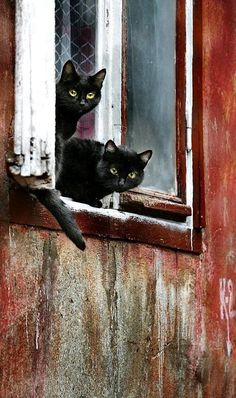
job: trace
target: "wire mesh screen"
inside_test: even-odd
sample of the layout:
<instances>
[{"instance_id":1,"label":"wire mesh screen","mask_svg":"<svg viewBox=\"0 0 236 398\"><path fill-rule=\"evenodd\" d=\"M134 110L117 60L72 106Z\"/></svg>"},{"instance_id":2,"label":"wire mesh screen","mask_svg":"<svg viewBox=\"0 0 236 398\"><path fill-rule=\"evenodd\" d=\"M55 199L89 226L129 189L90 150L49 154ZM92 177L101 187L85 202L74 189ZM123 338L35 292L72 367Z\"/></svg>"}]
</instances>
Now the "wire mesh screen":
<instances>
[{"instance_id":1,"label":"wire mesh screen","mask_svg":"<svg viewBox=\"0 0 236 398\"><path fill-rule=\"evenodd\" d=\"M71 59L75 65L78 72L82 74L93 74L95 71L95 52L96 18L96 0L56 0L55 5L56 30L55 35L56 80L60 77L61 71L64 64L68 59ZM90 113L82 117L78 126L77 127L77 133L82 137L90 138L94 136L94 112L90 112Z\"/></svg>"}]
</instances>

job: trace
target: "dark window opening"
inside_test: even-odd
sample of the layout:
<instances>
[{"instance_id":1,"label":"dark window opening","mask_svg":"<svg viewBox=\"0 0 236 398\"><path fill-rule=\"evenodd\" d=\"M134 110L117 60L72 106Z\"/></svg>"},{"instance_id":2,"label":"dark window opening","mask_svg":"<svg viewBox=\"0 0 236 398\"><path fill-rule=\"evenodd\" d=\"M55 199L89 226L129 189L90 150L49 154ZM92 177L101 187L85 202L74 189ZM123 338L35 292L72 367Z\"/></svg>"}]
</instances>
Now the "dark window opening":
<instances>
[{"instance_id":1,"label":"dark window opening","mask_svg":"<svg viewBox=\"0 0 236 398\"><path fill-rule=\"evenodd\" d=\"M72 60L76 67L78 72L86 75L95 73L95 52L96 30L96 0L56 0L55 14L56 18L55 52L56 72L56 81L60 76L61 71L64 64L68 59ZM77 134L82 138L94 138L95 134L95 115L93 111L81 117L80 122L77 126Z\"/></svg>"}]
</instances>

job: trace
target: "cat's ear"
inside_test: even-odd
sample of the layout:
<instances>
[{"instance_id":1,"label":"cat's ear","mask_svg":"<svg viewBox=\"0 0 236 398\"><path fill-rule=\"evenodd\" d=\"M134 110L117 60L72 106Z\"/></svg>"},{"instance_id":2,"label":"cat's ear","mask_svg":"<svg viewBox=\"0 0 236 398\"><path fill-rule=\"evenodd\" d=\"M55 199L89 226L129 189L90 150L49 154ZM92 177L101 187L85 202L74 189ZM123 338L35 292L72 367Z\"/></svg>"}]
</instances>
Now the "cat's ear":
<instances>
[{"instance_id":1,"label":"cat's ear","mask_svg":"<svg viewBox=\"0 0 236 398\"><path fill-rule=\"evenodd\" d=\"M145 166L146 166L152 155L152 150L149 150L145 151L139 154L138 155L140 159L144 165Z\"/></svg>"},{"instance_id":2,"label":"cat's ear","mask_svg":"<svg viewBox=\"0 0 236 398\"><path fill-rule=\"evenodd\" d=\"M94 84L100 89L102 88L102 85L106 75L106 69L103 69L101 70L95 74L96 75L91 76L91 78Z\"/></svg>"},{"instance_id":3,"label":"cat's ear","mask_svg":"<svg viewBox=\"0 0 236 398\"><path fill-rule=\"evenodd\" d=\"M75 69L74 65L71 60L69 60L64 64L61 76L61 80L64 81L71 81L75 79L77 77L78 79L78 75Z\"/></svg>"},{"instance_id":4,"label":"cat's ear","mask_svg":"<svg viewBox=\"0 0 236 398\"><path fill-rule=\"evenodd\" d=\"M105 153L113 153L117 150L117 146L115 144L112 140L109 140L105 145Z\"/></svg>"}]
</instances>

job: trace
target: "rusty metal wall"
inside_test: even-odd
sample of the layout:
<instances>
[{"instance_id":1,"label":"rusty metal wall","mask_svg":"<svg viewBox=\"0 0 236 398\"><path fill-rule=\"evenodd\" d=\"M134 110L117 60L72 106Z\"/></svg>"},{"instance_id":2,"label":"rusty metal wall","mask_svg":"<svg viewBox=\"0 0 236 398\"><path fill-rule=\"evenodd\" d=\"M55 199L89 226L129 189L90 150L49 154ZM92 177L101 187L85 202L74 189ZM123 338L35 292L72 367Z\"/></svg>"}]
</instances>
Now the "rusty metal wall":
<instances>
[{"instance_id":1,"label":"rusty metal wall","mask_svg":"<svg viewBox=\"0 0 236 398\"><path fill-rule=\"evenodd\" d=\"M191 357L195 336L195 294L197 258L141 245L93 240L88 239L88 248L85 253L79 253L63 235L32 230L14 225L11 229L11 264L5 272L12 303L4 330L4 344L1 354L1 363L8 363L1 385L3 396L26 397L85 397L89 398L112 397L134 397L183 396L184 392L190 393L195 385L195 360Z\"/></svg>"},{"instance_id":2,"label":"rusty metal wall","mask_svg":"<svg viewBox=\"0 0 236 398\"><path fill-rule=\"evenodd\" d=\"M201 398L236 398L236 207L235 203L236 185L236 33L236 4L234 0L203 1L203 103L206 223L203 254L199 256L139 244L88 238L88 248L84 253L74 250L74 246L62 234L16 225L8 226L6 174L2 168L0 172L1 188L0 225L1 229L0 250L0 308L1 312L0 333L0 398L7 398L62 398ZM5 110L13 106L10 102L1 112L0 153L2 162L6 145L3 138L10 125L12 112ZM2 4L8 4L4 12L9 14L11 0L4 0ZM5 68L2 82L7 85L9 77Z\"/></svg>"}]
</instances>

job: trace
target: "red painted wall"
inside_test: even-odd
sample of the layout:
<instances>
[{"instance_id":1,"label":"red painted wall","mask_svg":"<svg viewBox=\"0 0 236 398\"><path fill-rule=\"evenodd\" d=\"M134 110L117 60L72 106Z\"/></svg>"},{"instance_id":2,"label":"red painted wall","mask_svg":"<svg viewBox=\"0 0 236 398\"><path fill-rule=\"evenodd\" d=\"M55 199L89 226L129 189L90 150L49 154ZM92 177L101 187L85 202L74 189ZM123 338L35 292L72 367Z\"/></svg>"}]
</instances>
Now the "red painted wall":
<instances>
[{"instance_id":1,"label":"red painted wall","mask_svg":"<svg viewBox=\"0 0 236 398\"><path fill-rule=\"evenodd\" d=\"M206 396L219 396L232 397L236 396L235 363L236 355L236 250L236 207L234 198L236 193L236 137L235 133L236 121L236 49L235 45L236 35L235 29L236 23L236 5L234 1L221 1L213 2L203 1L203 93L204 105L203 109L205 174L206 228L204 241L205 251L202 261L204 272L204 289L202 293L207 345L208 346L207 373L208 380L206 388Z\"/></svg>"},{"instance_id":2,"label":"red painted wall","mask_svg":"<svg viewBox=\"0 0 236 398\"><path fill-rule=\"evenodd\" d=\"M203 1L203 127L206 225L203 242L203 253L199 256L147 245L88 238L88 249L83 253L74 250L72 243L59 233L16 225L8 225L8 181L4 167L4 159L13 111L13 72L9 67L13 62L13 33L12 4L11 0L2 0L0 6L0 48L6 49L1 53L0 64L1 81L0 116L0 231L0 296L1 323L0 328L0 397L71 397L116 397L129 398L134 397L203 398L236 398L236 208L235 204L236 182L236 3L232 0Z\"/></svg>"}]
</instances>

